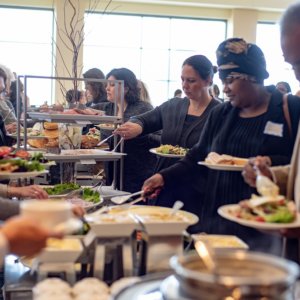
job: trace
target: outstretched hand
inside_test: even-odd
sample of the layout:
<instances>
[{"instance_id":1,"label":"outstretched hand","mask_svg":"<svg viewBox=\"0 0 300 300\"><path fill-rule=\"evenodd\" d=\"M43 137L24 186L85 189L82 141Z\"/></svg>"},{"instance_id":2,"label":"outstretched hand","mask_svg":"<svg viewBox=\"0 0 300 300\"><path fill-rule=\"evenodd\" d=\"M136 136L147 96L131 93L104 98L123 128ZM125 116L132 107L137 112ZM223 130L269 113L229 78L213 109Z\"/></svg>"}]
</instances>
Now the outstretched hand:
<instances>
[{"instance_id":1,"label":"outstretched hand","mask_svg":"<svg viewBox=\"0 0 300 300\"><path fill-rule=\"evenodd\" d=\"M164 180L161 174L157 173L158 174L155 174L151 177L147 179L144 183L142 187L142 191L143 190L145 195L147 195L147 199L148 198L152 199L157 197L164 185Z\"/></svg>"}]
</instances>

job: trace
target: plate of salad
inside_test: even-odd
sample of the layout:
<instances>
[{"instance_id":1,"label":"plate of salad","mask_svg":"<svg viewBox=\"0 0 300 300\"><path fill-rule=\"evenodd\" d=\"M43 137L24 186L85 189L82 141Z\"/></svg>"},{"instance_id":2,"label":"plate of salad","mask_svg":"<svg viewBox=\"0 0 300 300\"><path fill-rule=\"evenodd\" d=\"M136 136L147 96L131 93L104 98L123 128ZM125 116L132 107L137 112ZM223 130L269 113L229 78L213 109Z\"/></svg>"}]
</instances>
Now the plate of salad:
<instances>
[{"instance_id":1,"label":"plate of salad","mask_svg":"<svg viewBox=\"0 0 300 300\"><path fill-rule=\"evenodd\" d=\"M244 200L237 204L233 204L221 206L218 210L219 215L226 219L248 227L264 230L278 230L288 228L293 228L300 227L300 214L296 211L294 202L286 200L284 197L279 195L273 199L270 197L255 197L248 200Z\"/></svg>"},{"instance_id":2,"label":"plate of salad","mask_svg":"<svg viewBox=\"0 0 300 300\"><path fill-rule=\"evenodd\" d=\"M185 156L188 150L187 148L165 144L167 145L162 145L159 147L150 149L149 151L152 153L157 155L160 156L172 158L181 158Z\"/></svg>"},{"instance_id":3,"label":"plate of salad","mask_svg":"<svg viewBox=\"0 0 300 300\"><path fill-rule=\"evenodd\" d=\"M90 209L96 207L97 207L103 203L103 199L98 191L87 187L83 188L75 183L65 183L61 184L57 184L52 187L44 188L48 194L50 198L58 199L62 199L69 202L80 206L86 209Z\"/></svg>"},{"instance_id":4,"label":"plate of salad","mask_svg":"<svg viewBox=\"0 0 300 300\"><path fill-rule=\"evenodd\" d=\"M42 154L38 154L32 155L27 151L23 150L18 150L11 147L2 146L0 149L0 179L14 179L35 177L49 172L45 168L44 163L42 160Z\"/></svg>"}]
</instances>

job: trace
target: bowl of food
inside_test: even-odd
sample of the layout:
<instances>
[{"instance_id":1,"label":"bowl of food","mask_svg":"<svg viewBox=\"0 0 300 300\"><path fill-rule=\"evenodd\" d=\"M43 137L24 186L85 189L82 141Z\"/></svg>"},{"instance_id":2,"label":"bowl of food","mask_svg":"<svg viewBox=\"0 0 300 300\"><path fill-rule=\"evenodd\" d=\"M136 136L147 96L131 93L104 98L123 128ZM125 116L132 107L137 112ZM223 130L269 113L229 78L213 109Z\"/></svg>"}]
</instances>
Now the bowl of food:
<instances>
[{"instance_id":1,"label":"bowl of food","mask_svg":"<svg viewBox=\"0 0 300 300\"><path fill-rule=\"evenodd\" d=\"M211 300L224 299L250 299L290 299L286 297L289 293L299 274L299 266L295 263L272 255L255 252L239 250L233 251L224 251L215 253L216 273L211 273L207 268L203 261L195 251L187 255L175 256L171 258L170 263L180 284L183 295L189 299Z\"/></svg>"}]
</instances>

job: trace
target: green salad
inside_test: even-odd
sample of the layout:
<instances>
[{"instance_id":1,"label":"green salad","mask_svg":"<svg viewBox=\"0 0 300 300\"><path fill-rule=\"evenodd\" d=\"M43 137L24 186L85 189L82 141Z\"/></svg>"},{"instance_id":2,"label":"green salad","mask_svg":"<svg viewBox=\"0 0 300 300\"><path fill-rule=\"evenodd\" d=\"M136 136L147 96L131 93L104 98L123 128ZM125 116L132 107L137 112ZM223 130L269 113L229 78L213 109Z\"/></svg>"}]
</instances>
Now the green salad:
<instances>
[{"instance_id":1,"label":"green salad","mask_svg":"<svg viewBox=\"0 0 300 300\"><path fill-rule=\"evenodd\" d=\"M95 191L90 188L83 188L82 195L81 195L83 200L95 203L99 203L100 201L100 196L99 192Z\"/></svg>"},{"instance_id":2,"label":"green salad","mask_svg":"<svg viewBox=\"0 0 300 300\"><path fill-rule=\"evenodd\" d=\"M77 184L73 183L64 183L62 184L57 184L50 188L45 188L45 190L48 194L49 195L60 195L65 194L73 190L81 189L79 188L81 187Z\"/></svg>"},{"instance_id":3,"label":"green salad","mask_svg":"<svg viewBox=\"0 0 300 300\"><path fill-rule=\"evenodd\" d=\"M4 159L0 160L0 164L10 164L10 165L18 167L14 172L26 172L39 171L43 171L45 168L40 162L35 160L31 161L26 160L18 158L13 158L11 159Z\"/></svg>"}]
</instances>

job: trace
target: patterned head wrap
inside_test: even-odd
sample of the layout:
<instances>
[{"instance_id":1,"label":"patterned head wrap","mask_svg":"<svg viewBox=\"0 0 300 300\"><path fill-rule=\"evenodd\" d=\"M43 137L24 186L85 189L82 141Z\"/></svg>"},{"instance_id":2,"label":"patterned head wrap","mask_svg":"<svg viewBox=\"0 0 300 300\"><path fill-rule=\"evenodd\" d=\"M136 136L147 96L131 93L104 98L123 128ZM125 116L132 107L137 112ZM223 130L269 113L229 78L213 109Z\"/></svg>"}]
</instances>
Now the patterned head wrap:
<instances>
[{"instance_id":1,"label":"patterned head wrap","mask_svg":"<svg viewBox=\"0 0 300 300\"><path fill-rule=\"evenodd\" d=\"M223 80L232 73L239 73L250 76L256 79L256 82L263 83L264 79L268 78L269 74L266 69L266 61L264 55L262 51L258 46L254 44L248 43L243 39L239 38L231 38L222 42L218 47L216 53L217 57L217 61L220 79Z\"/></svg>"}]
</instances>

